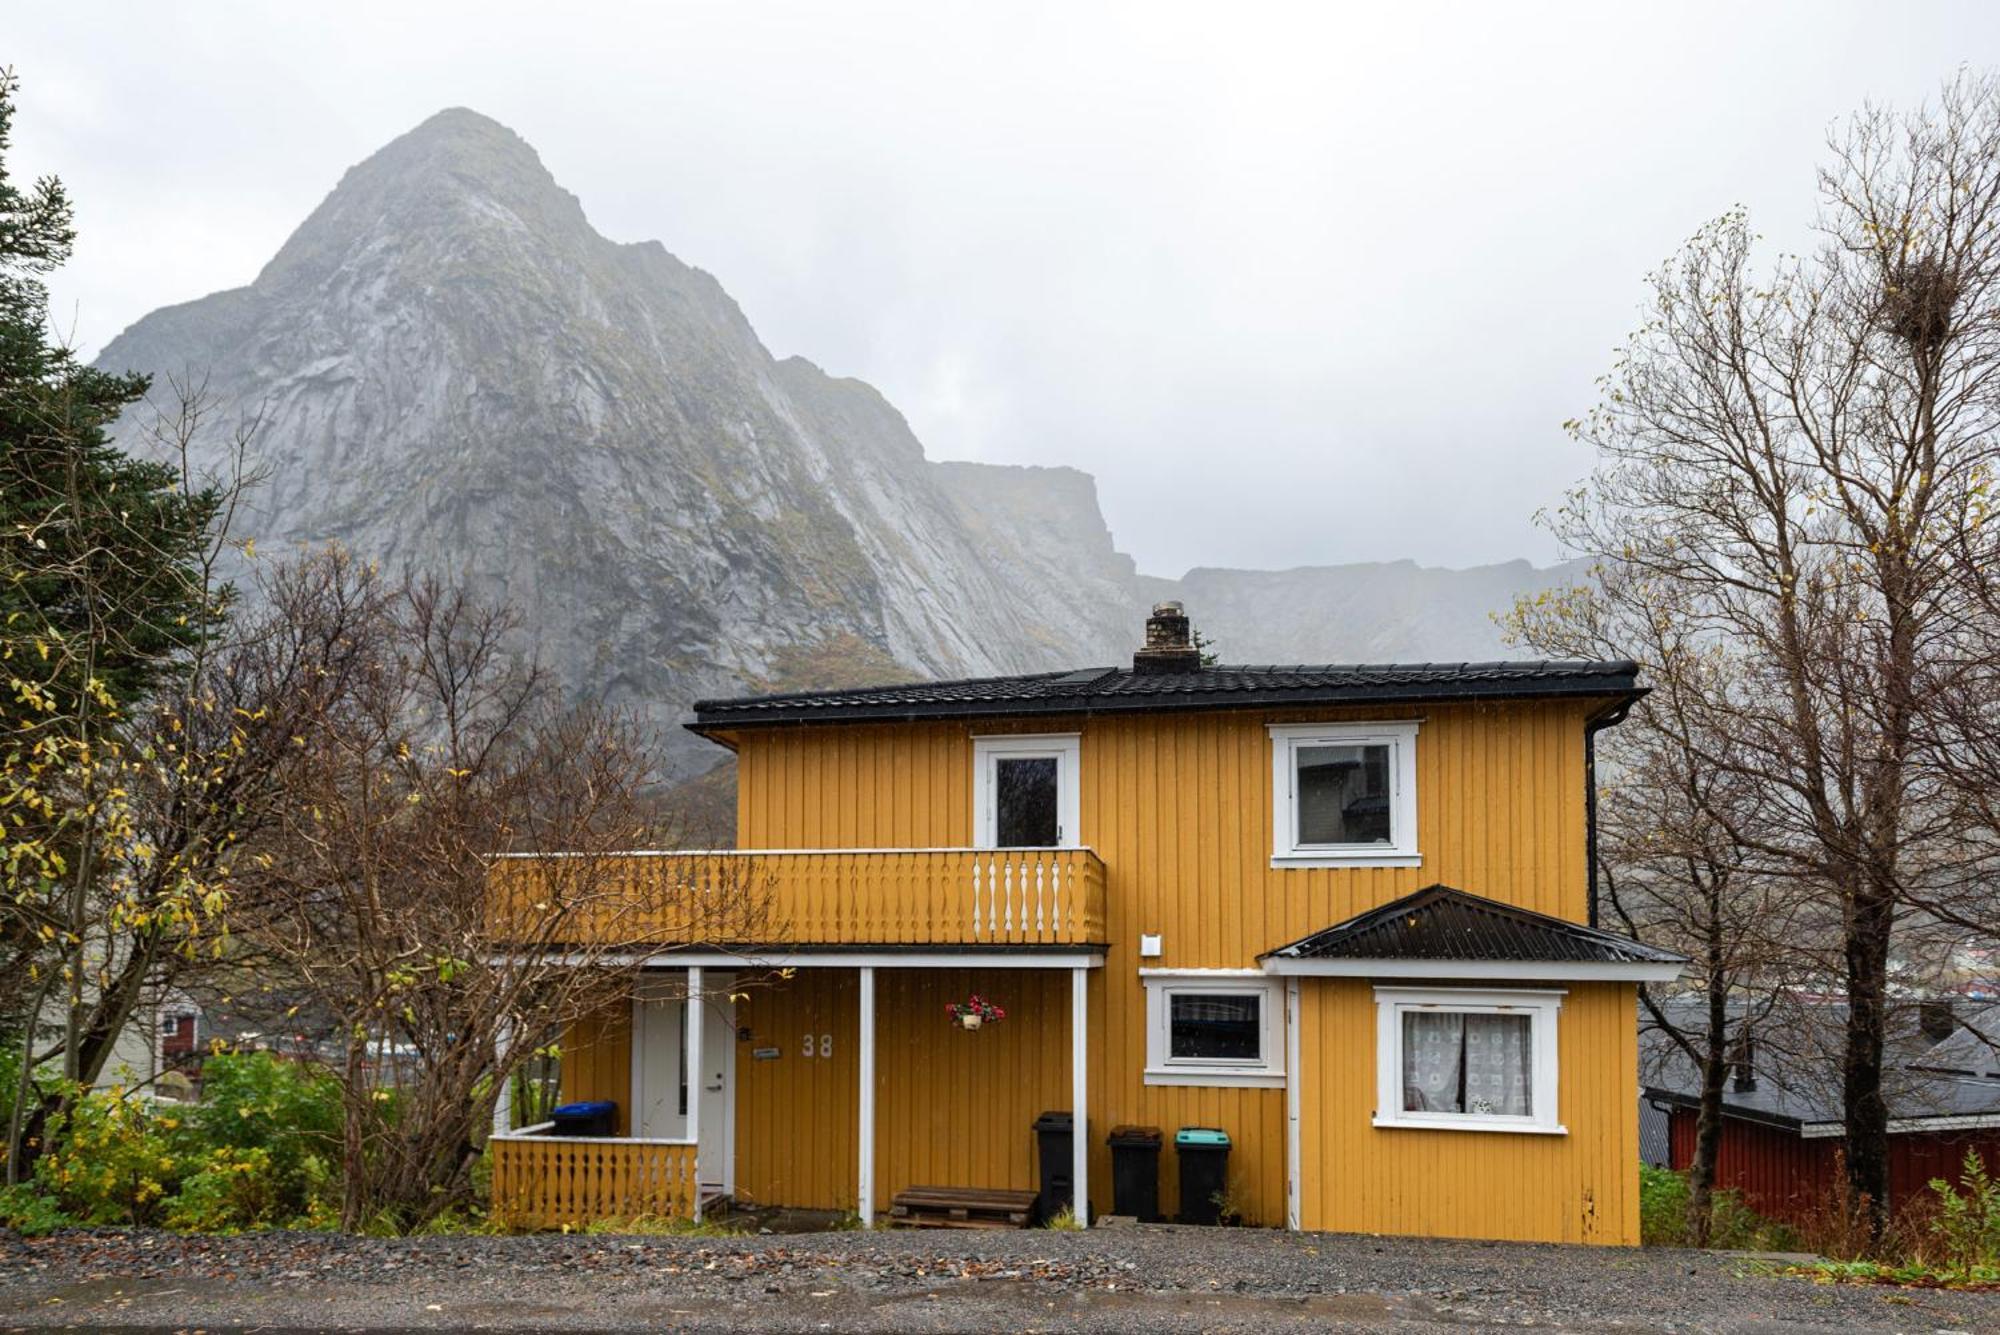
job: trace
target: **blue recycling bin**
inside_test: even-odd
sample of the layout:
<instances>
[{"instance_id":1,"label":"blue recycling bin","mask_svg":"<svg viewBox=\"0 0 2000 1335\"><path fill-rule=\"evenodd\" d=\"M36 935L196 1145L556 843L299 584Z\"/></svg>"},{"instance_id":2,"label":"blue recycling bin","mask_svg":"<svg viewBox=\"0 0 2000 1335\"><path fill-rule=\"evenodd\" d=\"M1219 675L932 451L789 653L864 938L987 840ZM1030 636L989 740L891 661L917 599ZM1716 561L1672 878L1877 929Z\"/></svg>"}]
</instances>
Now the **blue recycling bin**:
<instances>
[{"instance_id":1,"label":"blue recycling bin","mask_svg":"<svg viewBox=\"0 0 2000 1335\"><path fill-rule=\"evenodd\" d=\"M609 1100L595 1100L574 1102L556 1107L551 1114L551 1134L563 1136L610 1137L615 1133L617 1104Z\"/></svg>"}]
</instances>

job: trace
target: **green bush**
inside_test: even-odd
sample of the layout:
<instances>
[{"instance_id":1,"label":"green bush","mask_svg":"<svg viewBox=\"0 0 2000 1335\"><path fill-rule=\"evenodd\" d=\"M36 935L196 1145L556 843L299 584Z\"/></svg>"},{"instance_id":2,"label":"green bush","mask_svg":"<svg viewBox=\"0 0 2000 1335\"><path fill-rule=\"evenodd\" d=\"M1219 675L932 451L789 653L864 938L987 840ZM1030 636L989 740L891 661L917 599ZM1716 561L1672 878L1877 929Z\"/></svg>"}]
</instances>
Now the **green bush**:
<instances>
[{"instance_id":1,"label":"green bush","mask_svg":"<svg viewBox=\"0 0 2000 1335\"><path fill-rule=\"evenodd\" d=\"M202 1168L239 1184L247 1174L264 1180L270 1192L269 1222L310 1220L325 1193L331 1163L337 1162L343 1130L339 1083L322 1069L260 1053L221 1053L209 1058L203 1070L203 1096L193 1115L193 1124L204 1150L236 1152ZM199 1190L206 1194L219 1188L206 1182ZM238 1226L255 1226L255 1221L245 1219Z\"/></svg>"},{"instance_id":2,"label":"green bush","mask_svg":"<svg viewBox=\"0 0 2000 1335\"><path fill-rule=\"evenodd\" d=\"M87 1091L50 1125L49 1150L38 1160L32 1184L12 1190L0 1212L0 1223L26 1231L43 1231L66 1224L160 1226L186 1230L226 1232L267 1227L330 1227L334 1219L332 1182L342 1126L338 1084L323 1071L261 1053L213 1055L205 1065L203 1099L194 1106L155 1102L118 1089Z\"/></svg>"},{"instance_id":3,"label":"green bush","mask_svg":"<svg viewBox=\"0 0 2000 1335\"><path fill-rule=\"evenodd\" d=\"M1642 1245L1683 1247L1695 1245L1689 1227L1688 1208L1690 1189L1686 1174L1642 1164L1640 1171L1640 1220ZM1734 1191L1718 1190L1712 1193L1709 1247L1730 1250L1790 1250L1796 1243L1795 1233L1786 1225L1767 1219L1745 1205Z\"/></svg>"},{"instance_id":4,"label":"green bush","mask_svg":"<svg viewBox=\"0 0 2000 1335\"><path fill-rule=\"evenodd\" d=\"M31 1183L0 1186L0 1228L11 1229L28 1236L37 1236L75 1225L76 1221L64 1214L56 1202Z\"/></svg>"},{"instance_id":5,"label":"green bush","mask_svg":"<svg viewBox=\"0 0 2000 1335\"><path fill-rule=\"evenodd\" d=\"M279 1191L269 1152L260 1148L240 1150L225 1146L211 1150L198 1169L188 1175L168 1204L164 1218L167 1227L189 1231L230 1232L278 1223Z\"/></svg>"},{"instance_id":6,"label":"green bush","mask_svg":"<svg viewBox=\"0 0 2000 1335\"><path fill-rule=\"evenodd\" d=\"M177 1189L190 1149L186 1129L176 1117L156 1115L150 1103L121 1089L88 1092L72 1100L67 1110L50 1121L48 1151L37 1161L34 1181L66 1215L85 1225L152 1225L161 1219L167 1198Z\"/></svg>"},{"instance_id":7,"label":"green bush","mask_svg":"<svg viewBox=\"0 0 2000 1335\"><path fill-rule=\"evenodd\" d=\"M1684 1174L1650 1165L1640 1167L1640 1223L1642 1246L1686 1246L1688 1183Z\"/></svg>"},{"instance_id":8,"label":"green bush","mask_svg":"<svg viewBox=\"0 0 2000 1335\"><path fill-rule=\"evenodd\" d=\"M1960 1184L1956 1187L1942 1179L1933 1179L1928 1185L1938 1199L1938 1211L1930 1226L1932 1237L1940 1250L1943 1267L1958 1277L1969 1278L2000 1269L2000 1185L1989 1177L1981 1155L1969 1150L1962 1166Z\"/></svg>"}]
</instances>

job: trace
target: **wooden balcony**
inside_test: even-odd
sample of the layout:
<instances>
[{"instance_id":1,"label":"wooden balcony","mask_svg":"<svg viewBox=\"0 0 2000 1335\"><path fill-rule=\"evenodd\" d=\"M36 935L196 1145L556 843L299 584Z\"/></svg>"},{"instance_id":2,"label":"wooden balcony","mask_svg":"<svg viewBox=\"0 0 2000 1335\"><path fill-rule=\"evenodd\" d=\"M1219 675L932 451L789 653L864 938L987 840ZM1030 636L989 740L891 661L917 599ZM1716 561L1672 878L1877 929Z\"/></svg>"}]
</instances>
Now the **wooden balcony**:
<instances>
[{"instance_id":1,"label":"wooden balcony","mask_svg":"<svg viewBox=\"0 0 2000 1335\"><path fill-rule=\"evenodd\" d=\"M493 1137L489 1144L492 1162L491 1197L494 1213L511 1228L573 1228L601 1219L694 1218L696 1148L692 1143L651 1140L548 1136L537 1129Z\"/></svg>"},{"instance_id":2,"label":"wooden balcony","mask_svg":"<svg viewBox=\"0 0 2000 1335\"><path fill-rule=\"evenodd\" d=\"M1089 849L950 849L768 850L641 853L600 856L511 856L495 860L492 879L496 933L511 943L548 946L615 943L639 946L797 947L922 945L958 948L1099 946L1105 943L1105 864Z\"/></svg>"}]
</instances>

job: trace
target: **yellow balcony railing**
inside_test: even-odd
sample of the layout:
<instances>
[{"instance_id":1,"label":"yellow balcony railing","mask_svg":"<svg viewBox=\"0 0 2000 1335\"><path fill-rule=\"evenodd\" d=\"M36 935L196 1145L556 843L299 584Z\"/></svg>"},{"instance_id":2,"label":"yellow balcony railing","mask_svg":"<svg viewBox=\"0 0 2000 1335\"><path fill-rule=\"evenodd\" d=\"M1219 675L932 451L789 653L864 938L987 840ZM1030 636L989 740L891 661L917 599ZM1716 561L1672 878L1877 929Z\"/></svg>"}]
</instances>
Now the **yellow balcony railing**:
<instances>
[{"instance_id":1,"label":"yellow balcony railing","mask_svg":"<svg viewBox=\"0 0 2000 1335\"><path fill-rule=\"evenodd\" d=\"M491 1139L491 1204L496 1215L511 1228L573 1228L600 1219L693 1218L696 1195L696 1149L692 1143L515 1133Z\"/></svg>"},{"instance_id":2,"label":"yellow balcony railing","mask_svg":"<svg viewBox=\"0 0 2000 1335\"><path fill-rule=\"evenodd\" d=\"M606 943L739 946L912 945L969 946L1079 946L1105 943L1105 864L1089 849L950 849L782 850L505 857L495 861L492 877L494 911L502 938L524 944Z\"/></svg>"}]
</instances>

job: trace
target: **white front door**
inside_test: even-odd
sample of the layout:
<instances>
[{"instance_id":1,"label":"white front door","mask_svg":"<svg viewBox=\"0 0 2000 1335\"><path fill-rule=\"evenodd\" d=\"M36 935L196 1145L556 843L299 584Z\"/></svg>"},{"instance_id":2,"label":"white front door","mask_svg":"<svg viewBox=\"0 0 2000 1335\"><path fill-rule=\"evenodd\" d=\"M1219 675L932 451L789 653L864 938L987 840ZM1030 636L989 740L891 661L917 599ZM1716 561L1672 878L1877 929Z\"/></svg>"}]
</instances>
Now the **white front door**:
<instances>
[{"instance_id":1,"label":"white front door","mask_svg":"<svg viewBox=\"0 0 2000 1335\"><path fill-rule=\"evenodd\" d=\"M635 994L633 1022L633 1135L643 1138L684 1139L688 1131L688 1098L701 1098L701 1143L697 1148L698 1177L704 1188L733 1192L735 1034L732 1003L727 999L734 979L728 974L705 970L704 989L708 997L697 1005L703 1022L703 1072L687 1071L685 980L680 974L649 974L643 978Z\"/></svg>"},{"instance_id":2,"label":"white front door","mask_svg":"<svg viewBox=\"0 0 2000 1335\"><path fill-rule=\"evenodd\" d=\"M736 1031L732 999L733 974L712 970L704 970L705 999L699 1004L705 1026L702 1047L704 1066L699 1084L701 1143L697 1148L697 1178L703 1186L734 1193L734 1130Z\"/></svg>"}]
</instances>

